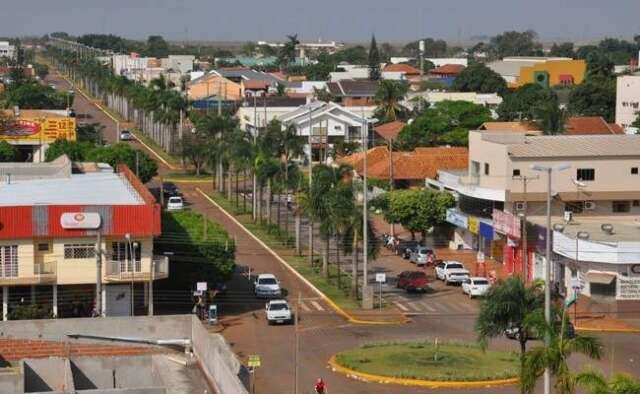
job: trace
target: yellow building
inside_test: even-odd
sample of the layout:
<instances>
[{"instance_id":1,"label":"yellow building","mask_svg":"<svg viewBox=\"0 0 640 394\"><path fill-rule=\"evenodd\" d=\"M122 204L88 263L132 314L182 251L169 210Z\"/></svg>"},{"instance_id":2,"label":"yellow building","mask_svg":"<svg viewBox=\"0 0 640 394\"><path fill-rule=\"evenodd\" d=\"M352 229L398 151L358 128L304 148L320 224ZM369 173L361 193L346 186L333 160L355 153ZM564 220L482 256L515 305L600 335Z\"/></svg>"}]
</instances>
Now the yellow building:
<instances>
[{"instance_id":1,"label":"yellow building","mask_svg":"<svg viewBox=\"0 0 640 394\"><path fill-rule=\"evenodd\" d=\"M583 60L548 60L543 62L538 63L528 66L521 67L519 75L511 87L516 88L526 84L535 83L550 87L561 85L567 86L580 84L584 79L586 71L586 62Z\"/></svg>"}]
</instances>

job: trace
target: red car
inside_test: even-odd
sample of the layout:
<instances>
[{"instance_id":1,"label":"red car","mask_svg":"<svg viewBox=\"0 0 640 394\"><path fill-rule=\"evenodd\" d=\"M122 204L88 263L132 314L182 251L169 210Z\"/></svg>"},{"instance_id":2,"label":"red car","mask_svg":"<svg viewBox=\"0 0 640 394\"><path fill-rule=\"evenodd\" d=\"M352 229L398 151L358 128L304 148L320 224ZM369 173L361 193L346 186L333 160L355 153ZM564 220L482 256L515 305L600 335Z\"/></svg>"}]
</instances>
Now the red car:
<instances>
[{"instance_id":1,"label":"red car","mask_svg":"<svg viewBox=\"0 0 640 394\"><path fill-rule=\"evenodd\" d=\"M415 291L426 291L428 284L426 273L422 271L407 271L400 273L397 277L397 288L403 289L408 292Z\"/></svg>"}]
</instances>

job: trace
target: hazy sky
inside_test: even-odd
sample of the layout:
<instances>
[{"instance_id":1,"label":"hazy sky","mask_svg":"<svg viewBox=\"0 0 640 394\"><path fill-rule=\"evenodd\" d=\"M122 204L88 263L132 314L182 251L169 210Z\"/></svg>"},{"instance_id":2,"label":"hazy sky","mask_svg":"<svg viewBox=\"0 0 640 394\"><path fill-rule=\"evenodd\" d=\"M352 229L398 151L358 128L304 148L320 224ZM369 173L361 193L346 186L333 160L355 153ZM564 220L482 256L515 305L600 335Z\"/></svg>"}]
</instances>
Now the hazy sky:
<instances>
[{"instance_id":1,"label":"hazy sky","mask_svg":"<svg viewBox=\"0 0 640 394\"><path fill-rule=\"evenodd\" d=\"M524 30L533 28L544 38L571 38L577 40L611 36L630 36L640 33L640 0L377 0L95 0L0 0L0 36L39 35L54 31L65 31L75 35L89 32L110 33L132 38L144 38L151 34L159 34L171 39L212 40L251 40L283 38L285 34L298 33L303 40L332 39L351 42L365 40L375 33L379 41L400 41L425 36L449 39L464 38L476 35L492 35L508 29Z\"/></svg>"}]
</instances>

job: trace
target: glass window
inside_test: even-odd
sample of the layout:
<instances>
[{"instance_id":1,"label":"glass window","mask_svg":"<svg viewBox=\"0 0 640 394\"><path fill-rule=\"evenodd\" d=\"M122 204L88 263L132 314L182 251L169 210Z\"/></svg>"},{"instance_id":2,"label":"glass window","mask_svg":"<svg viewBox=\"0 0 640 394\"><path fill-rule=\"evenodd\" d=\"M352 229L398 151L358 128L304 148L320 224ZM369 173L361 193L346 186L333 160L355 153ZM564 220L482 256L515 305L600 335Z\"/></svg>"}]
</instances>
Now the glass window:
<instances>
[{"instance_id":1,"label":"glass window","mask_svg":"<svg viewBox=\"0 0 640 394\"><path fill-rule=\"evenodd\" d=\"M64 244L64 259L82 259L91 258L95 257L95 244Z\"/></svg>"},{"instance_id":2,"label":"glass window","mask_svg":"<svg viewBox=\"0 0 640 394\"><path fill-rule=\"evenodd\" d=\"M489 163L485 163L484 166L484 175L489 175L490 173L490 167Z\"/></svg>"},{"instance_id":3,"label":"glass window","mask_svg":"<svg viewBox=\"0 0 640 394\"><path fill-rule=\"evenodd\" d=\"M49 250L49 243L38 243L37 248L38 251L43 252L48 252Z\"/></svg>"},{"instance_id":4,"label":"glass window","mask_svg":"<svg viewBox=\"0 0 640 394\"><path fill-rule=\"evenodd\" d=\"M6 246L0 246L0 277L18 277L18 245L8 245Z\"/></svg>"},{"instance_id":5,"label":"glass window","mask_svg":"<svg viewBox=\"0 0 640 394\"><path fill-rule=\"evenodd\" d=\"M480 171L480 163L476 161L471 161L471 174L469 175L475 176L479 175Z\"/></svg>"},{"instance_id":6,"label":"glass window","mask_svg":"<svg viewBox=\"0 0 640 394\"><path fill-rule=\"evenodd\" d=\"M520 169L513 169L513 176L516 177L521 175Z\"/></svg>"},{"instance_id":7,"label":"glass window","mask_svg":"<svg viewBox=\"0 0 640 394\"><path fill-rule=\"evenodd\" d=\"M631 174L634 175L638 175L638 167L632 167L631 170Z\"/></svg>"},{"instance_id":8,"label":"glass window","mask_svg":"<svg viewBox=\"0 0 640 394\"><path fill-rule=\"evenodd\" d=\"M576 176L576 180L581 181L594 181L595 179L595 169L582 169L578 168L577 171Z\"/></svg>"},{"instance_id":9,"label":"glass window","mask_svg":"<svg viewBox=\"0 0 640 394\"><path fill-rule=\"evenodd\" d=\"M615 213L623 213L630 212L630 201L613 201L612 204L612 211Z\"/></svg>"}]
</instances>

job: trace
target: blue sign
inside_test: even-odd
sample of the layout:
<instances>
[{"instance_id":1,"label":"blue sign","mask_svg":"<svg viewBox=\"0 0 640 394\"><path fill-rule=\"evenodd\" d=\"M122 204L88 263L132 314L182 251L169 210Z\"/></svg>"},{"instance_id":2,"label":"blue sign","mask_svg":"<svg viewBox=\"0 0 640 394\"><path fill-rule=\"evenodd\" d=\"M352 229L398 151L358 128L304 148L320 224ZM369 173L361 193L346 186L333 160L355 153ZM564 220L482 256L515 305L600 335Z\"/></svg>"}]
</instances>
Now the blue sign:
<instances>
[{"instance_id":1,"label":"blue sign","mask_svg":"<svg viewBox=\"0 0 640 394\"><path fill-rule=\"evenodd\" d=\"M486 223L480 221L479 226L479 232L482 237L486 240L493 240L494 231L492 226Z\"/></svg>"},{"instance_id":2,"label":"blue sign","mask_svg":"<svg viewBox=\"0 0 640 394\"><path fill-rule=\"evenodd\" d=\"M467 216L463 215L454 208L448 208L446 214L446 221L458 227L464 228L468 228L468 220Z\"/></svg>"}]
</instances>

